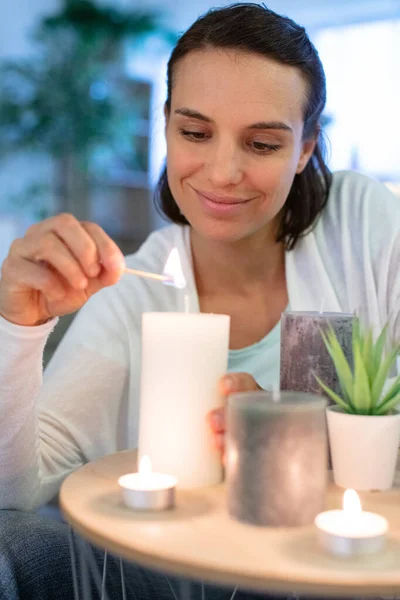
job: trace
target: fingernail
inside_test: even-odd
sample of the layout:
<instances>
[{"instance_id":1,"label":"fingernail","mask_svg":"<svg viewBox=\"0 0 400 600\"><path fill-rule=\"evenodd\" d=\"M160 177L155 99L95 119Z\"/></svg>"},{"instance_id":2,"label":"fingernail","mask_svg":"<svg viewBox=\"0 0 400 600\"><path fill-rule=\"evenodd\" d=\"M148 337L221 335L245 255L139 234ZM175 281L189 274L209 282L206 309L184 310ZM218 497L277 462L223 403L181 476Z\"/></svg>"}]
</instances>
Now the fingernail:
<instances>
[{"instance_id":1,"label":"fingernail","mask_svg":"<svg viewBox=\"0 0 400 600\"><path fill-rule=\"evenodd\" d=\"M228 391L234 390L235 386L234 378L230 376L226 376L223 381L225 389Z\"/></svg>"},{"instance_id":2,"label":"fingernail","mask_svg":"<svg viewBox=\"0 0 400 600\"><path fill-rule=\"evenodd\" d=\"M113 255L115 256L110 257L108 261L109 266L114 269L121 271L125 268L125 258L117 255Z\"/></svg>"}]
</instances>

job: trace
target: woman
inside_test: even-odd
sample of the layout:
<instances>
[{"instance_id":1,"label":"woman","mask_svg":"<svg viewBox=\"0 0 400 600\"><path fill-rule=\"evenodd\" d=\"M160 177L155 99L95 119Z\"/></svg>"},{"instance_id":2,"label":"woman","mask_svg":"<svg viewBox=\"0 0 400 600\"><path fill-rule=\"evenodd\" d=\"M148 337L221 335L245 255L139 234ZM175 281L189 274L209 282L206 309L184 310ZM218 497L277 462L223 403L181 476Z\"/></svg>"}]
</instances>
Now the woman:
<instances>
[{"instance_id":1,"label":"woman","mask_svg":"<svg viewBox=\"0 0 400 600\"><path fill-rule=\"evenodd\" d=\"M326 310L362 310L368 322L379 328L390 317L390 340L400 340L400 278L396 276L400 257L400 205L385 187L355 173L330 174L323 160L319 120L325 103L325 80L322 65L303 28L257 4L240 4L207 13L182 36L173 52L168 67L168 96L165 106L167 149L167 166L157 189L162 210L175 224L150 236L138 253L125 259L128 266L160 272L172 246L178 247L193 303L200 311L231 314L230 373L221 382L222 394L276 383L279 371L279 318L284 309L317 309L324 297ZM96 224L77 222L71 215L58 215L30 228L23 239L15 241L3 266L0 288L0 345L8 350L1 358L0 507L32 510L55 496L64 477L85 462L137 444L141 312L180 309L176 290L123 275L124 260L118 248ZM41 381L42 352L58 316L82 308ZM137 597L172 598L161 575L137 584L137 570L131 580ZM36 517L18 515L26 531L36 531L28 549L16 553L25 557L47 525ZM54 535L51 572L57 574L56 557L66 557L65 531L60 527ZM217 446L223 449L224 425L223 410L209 415ZM58 576L55 590L47 579L36 584L43 598L64 598ZM21 583L10 577L16 590L34 585L25 564ZM8 512L2 514L3 540L16 525ZM229 597L228 591L213 589L208 597ZM10 553L1 551L10 565Z\"/></svg>"}]
</instances>

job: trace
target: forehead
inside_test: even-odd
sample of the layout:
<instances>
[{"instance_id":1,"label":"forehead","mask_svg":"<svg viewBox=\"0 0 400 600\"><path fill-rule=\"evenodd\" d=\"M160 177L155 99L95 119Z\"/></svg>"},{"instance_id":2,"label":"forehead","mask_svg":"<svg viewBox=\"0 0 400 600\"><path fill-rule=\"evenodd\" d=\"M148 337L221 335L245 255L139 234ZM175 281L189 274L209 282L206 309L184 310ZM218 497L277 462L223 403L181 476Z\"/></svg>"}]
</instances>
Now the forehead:
<instances>
[{"instance_id":1,"label":"forehead","mask_svg":"<svg viewBox=\"0 0 400 600\"><path fill-rule=\"evenodd\" d=\"M294 67L283 65L260 55L249 53L240 53L229 50L213 50L192 51L177 63L173 76L172 99L172 110L182 106L193 108L212 118L216 118L220 115L231 116L240 116L241 120L252 122L264 119L285 119L294 125L297 121L302 122L306 100L306 84L299 70Z\"/></svg>"}]
</instances>

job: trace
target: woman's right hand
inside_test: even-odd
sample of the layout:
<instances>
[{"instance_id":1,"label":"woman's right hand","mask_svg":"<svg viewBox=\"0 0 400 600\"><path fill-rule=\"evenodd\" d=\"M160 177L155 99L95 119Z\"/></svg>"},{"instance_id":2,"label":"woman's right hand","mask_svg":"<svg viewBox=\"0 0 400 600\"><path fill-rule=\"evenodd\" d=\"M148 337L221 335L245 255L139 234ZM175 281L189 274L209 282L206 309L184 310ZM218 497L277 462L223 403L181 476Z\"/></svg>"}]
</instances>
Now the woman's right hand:
<instances>
[{"instance_id":1,"label":"woman's right hand","mask_svg":"<svg viewBox=\"0 0 400 600\"><path fill-rule=\"evenodd\" d=\"M30 227L23 238L17 239L12 243L9 253L2 266L0 284L0 316L15 324L29 326L42 324L52 317L61 316L78 310L91 296L102 288L116 283L121 277L125 264L123 255L118 247L99 225L89 222L80 222L70 214L59 214Z\"/></svg>"}]
</instances>

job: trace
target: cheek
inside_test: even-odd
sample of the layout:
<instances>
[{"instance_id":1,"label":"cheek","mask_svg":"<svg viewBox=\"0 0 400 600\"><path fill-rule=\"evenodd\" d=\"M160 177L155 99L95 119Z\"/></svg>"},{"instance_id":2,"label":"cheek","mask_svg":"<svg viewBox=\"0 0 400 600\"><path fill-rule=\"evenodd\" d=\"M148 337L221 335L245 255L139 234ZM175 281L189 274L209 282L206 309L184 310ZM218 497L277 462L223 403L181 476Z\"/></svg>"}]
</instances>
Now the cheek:
<instances>
[{"instance_id":1,"label":"cheek","mask_svg":"<svg viewBox=\"0 0 400 600\"><path fill-rule=\"evenodd\" d=\"M271 157L267 158L254 169L249 169L247 174L249 182L250 180L255 188L265 192L266 195L271 196L280 195L290 188L292 182L296 171L296 161L292 160L288 157Z\"/></svg>"},{"instance_id":2,"label":"cheek","mask_svg":"<svg viewBox=\"0 0 400 600\"><path fill-rule=\"evenodd\" d=\"M201 162L197 153L187 145L183 145L179 140L172 140L167 143L167 158L168 172L169 176L176 182L192 174L199 167Z\"/></svg>"},{"instance_id":3,"label":"cheek","mask_svg":"<svg viewBox=\"0 0 400 600\"><path fill-rule=\"evenodd\" d=\"M176 203L183 214L186 214L187 196L187 189L185 189L185 182L193 176L199 169L198 161L193 152L186 148L178 141L174 141L167 144L167 174L169 186Z\"/></svg>"},{"instance_id":4,"label":"cheek","mask_svg":"<svg viewBox=\"0 0 400 600\"><path fill-rule=\"evenodd\" d=\"M278 214L285 204L292 185L296 169L296 161L292 160L292 157L286 156L284 159L280 157L267 158L265 162L256 169L248 173L248 179L250 182L250 187L260 192L262 200L257 209L270 217Z\"/></svg>"}]
</instances>

